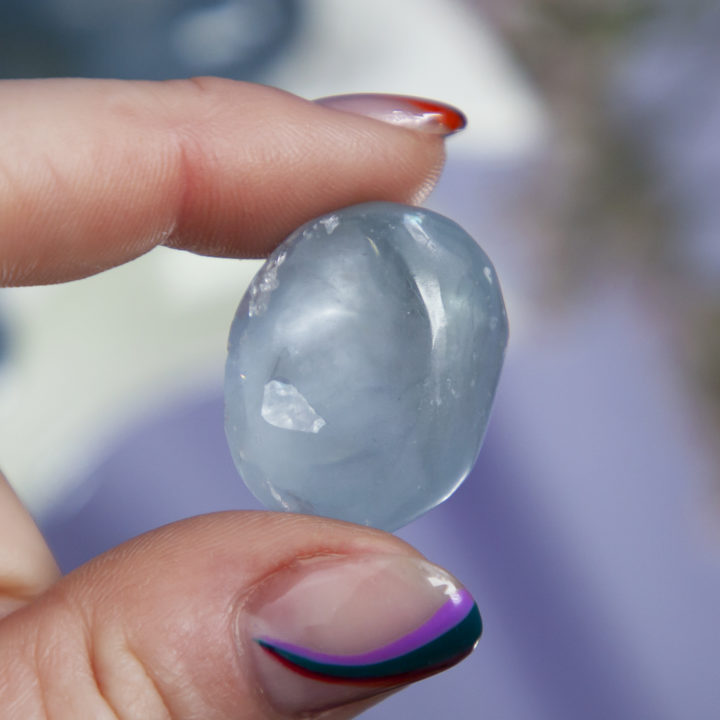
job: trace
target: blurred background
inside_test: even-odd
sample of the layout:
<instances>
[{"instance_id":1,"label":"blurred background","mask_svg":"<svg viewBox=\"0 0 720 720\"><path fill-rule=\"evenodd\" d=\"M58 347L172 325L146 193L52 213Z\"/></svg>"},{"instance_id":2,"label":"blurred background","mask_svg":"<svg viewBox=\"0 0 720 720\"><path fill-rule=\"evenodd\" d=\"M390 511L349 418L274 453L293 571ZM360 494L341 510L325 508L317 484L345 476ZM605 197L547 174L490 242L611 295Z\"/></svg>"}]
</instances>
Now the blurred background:
<instances>
[{"instance_id":1,"label":"blurred background","mask_svg":"<svg viewBox=\"0 0 720 720\"><path fill-rule=\"evenodd\" d=\"M297 0L0 0L0 78L69 75L153 79L211 73L275 85L307 97L370 91L412 94L445 100L467 111L470 126L449 142L446 172L428 205L461 223L492 256L503 284L511 326L511 342L485 447L471 476L451 500L398 533L464 580L478 600L486 630L475 655L455 669L410 688L365 714L369 719L455 717L506 720L711 720L720 717L720 190L720 6L712 0ZM233 468L223 433L222 378L227 332L237 304L259 263L204 258L161 248L126 266L63 287L0 289L0 455L4 471L37 518L65 570L144 530L185 516L221 509L258 507Z\"/></svg>"}]
</instances>

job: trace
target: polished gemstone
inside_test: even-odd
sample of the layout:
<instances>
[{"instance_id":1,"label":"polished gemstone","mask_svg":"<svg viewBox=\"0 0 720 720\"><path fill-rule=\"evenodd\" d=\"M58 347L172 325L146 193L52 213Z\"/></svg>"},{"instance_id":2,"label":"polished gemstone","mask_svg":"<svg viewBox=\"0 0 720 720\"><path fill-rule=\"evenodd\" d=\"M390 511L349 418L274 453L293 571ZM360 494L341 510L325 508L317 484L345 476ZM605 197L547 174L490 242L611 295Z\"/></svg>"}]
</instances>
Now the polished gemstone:
<instances>
[{"instance_id":1,"label":"polished gemstone","mask_svg":"<svg viewBox=\"0 0 720 720\"><path fill-rule=\"evenodd\" d=\"M473 466L484 436L509 334L498 278L488 256L459 225L432 211L403 205L375 202L346 208L314 220L294 232L268 259L253 280L240 305L231 328L225 383L227 436L233 459L248 488L269 508L327 516L390 530L397 529L443 501L459 486Z\"/></svg>"}]
</instances>

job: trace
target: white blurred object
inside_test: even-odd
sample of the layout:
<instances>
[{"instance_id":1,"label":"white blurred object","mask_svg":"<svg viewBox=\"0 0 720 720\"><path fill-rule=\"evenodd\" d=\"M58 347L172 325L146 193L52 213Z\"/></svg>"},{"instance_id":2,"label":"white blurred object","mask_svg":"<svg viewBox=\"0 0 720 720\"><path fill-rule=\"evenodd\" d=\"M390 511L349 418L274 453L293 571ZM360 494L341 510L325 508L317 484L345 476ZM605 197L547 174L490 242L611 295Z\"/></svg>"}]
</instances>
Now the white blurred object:
<instances>
[{"instance_id":1,"label":"white blurred object","mask_svg":"<svg viewBox=\"0 0 720 720\"><path fill-rule=\"evenodd\" d=\"M238 301L260 262L219 260L159 248L132 263L91 278L57 286L9 289L2 292L16 339L6 371L0 375L0 453L2 468L33 512L42 513L73 480L81 475L107 441L140 413L175 396L208 385L216 385L221 374L228 328Z\"/></svg>"},{"instance_id":2,"label":"white blurred object","mask_svg":"<svg viewBox=\"0 0 720 720\"><path fill-rule=\"evenodd\" d=\"M307 0L303 5L305 13L305 32L300 35L292 60L280 67L270 80L272 84L309 98L357 92L380 92L422 96L456 105L468 116L469 126L452 141L455 153L477 153L497 155L515 155L532 149L542 136L545 122L540 103L511 59L479 15L465 4L448 0L348 0Z\"/></svg>"}]
</instances>

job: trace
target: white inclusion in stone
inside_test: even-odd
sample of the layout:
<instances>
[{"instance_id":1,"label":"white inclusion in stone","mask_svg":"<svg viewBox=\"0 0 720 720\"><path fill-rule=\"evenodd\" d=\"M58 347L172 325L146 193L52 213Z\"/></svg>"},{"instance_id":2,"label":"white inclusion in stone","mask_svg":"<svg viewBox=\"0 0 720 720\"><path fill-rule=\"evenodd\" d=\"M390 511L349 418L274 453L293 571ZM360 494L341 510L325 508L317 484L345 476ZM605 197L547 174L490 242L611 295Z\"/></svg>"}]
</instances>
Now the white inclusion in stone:
<instances>
[{"instance_id":1,"label":"white inclusion in stone","mask_svg":"<svg viewBox=\"0 0 720 720\"><path fill-rule=\"evenodd\" d=\"M305 398L294 385L276 380L271 380L265 384L261 412L262 418L271 425L283 429L316 434L326 425L325 420L319 416Z\"/></svg>"},{"instance_id":2,"label":"white inclusion in stone","mask_svg":"<svg viewBox=\"0 0 720 720\"><path fill-rule=\"evenodd\" d=\"M492 271L490 267L489 266L485 266L483 270L483 272L488 282L491 284L493 283Z\"/></svg>"},{"instance_id":3,"label":"white inclusion in stone","mask_svg":"<svg viewBox=\"0 0 720 720\"><path fill-rule=\"evenodd\" d=\"M271 495L276 502L287 511L289 511L290 507L289 503L285 501L281 494L268 482L265 482L266 486Z\"/></svg>"},{"instance_id":4,"label":"white inclusion in stone","mask_svg":"<svg viewBox=\"0 0 720 720\"><path fill-rule=\"evenodd\" d=\"M417 216L406 216L403 220L403 224L405 228L411 236L420 246L424 246L431 254L436 255L438 251L438 246L428 234L422 226L422 220Z\"/></svg>"},{"instance_id":5,"label":"white inclusion in stone","mask_svg":"<svg viewBox=\"0 0 720 720\"><path fill-rule=\"evenodd\" d=\"M249 309L249 317L255 317L261 315L267 310L270 295L279 285L278 276L278 269L285 259L287 255L287 251L282 251L276 256L270 258L266 264L260 271L252 281L248 291L250 296Z\"/></svg>"},{"instance_id":6,"label":"white inclusion in stone","mask_svg":"<svg viewBox=\"0 0 720 720\"><path fill-rule=\"evenodd\" d=\"M336 215L332 215L328 217L320 220L319 219L319 223L323 225L328 235L331 235L340 223L339 219Z\"/></svg>"},{"instance_id":7,"label":"white inclusion in stone","mask_svg":"<svg viewBox=\"0 0 720 720\"><path fill-rule=\"evenodd\" d=\"M446 339L447 318L439 283L433 274L427 270L421 271L416 268L412 268L416 286L425 304L431 328L432 349L444 352ZM418 244L423 245L433 254L437 254L437 246L424 229L419 218L412 216L407 216L403 222L405 228L411 236Z\"/></svg>"}]
</instances>

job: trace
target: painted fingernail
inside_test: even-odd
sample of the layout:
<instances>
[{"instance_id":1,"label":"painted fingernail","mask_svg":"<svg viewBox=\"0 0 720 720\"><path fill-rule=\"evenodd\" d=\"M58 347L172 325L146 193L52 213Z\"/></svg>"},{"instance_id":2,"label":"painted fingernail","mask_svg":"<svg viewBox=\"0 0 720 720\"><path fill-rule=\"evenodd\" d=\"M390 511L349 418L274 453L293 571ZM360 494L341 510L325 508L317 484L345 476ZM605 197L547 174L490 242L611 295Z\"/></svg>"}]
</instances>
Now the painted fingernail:
<instances>
[{"instance_id":1,"label":"painted fingernail","mask_svg":"<svg viewBox=\"0 0 720 720\"><path fill-rule=\"evenodd\" d=\"M445 570L424 561L402 556L376 555L351 558L329 558L302 560L270 577L256 590L242 610L238 641L250 652L262 694L276 710L289 715L323 711L382 694L450 667L468 655L477 643L482 629L480 614L471 594Z\"/></svg>"},{"instance_id":2,"label":"painted fingernail","mask_svg":"<svg viewBox=\"0 0 720 720\"><path fill-rule=\"evenodd\" d=\"M462 112L452 106L432 100L408 96L384 94L349 94L322 98L315 101L325 107L370 117L400 127L446 136L462 130L466 125L466 119Z\"/></svg>"}]
</instances>

